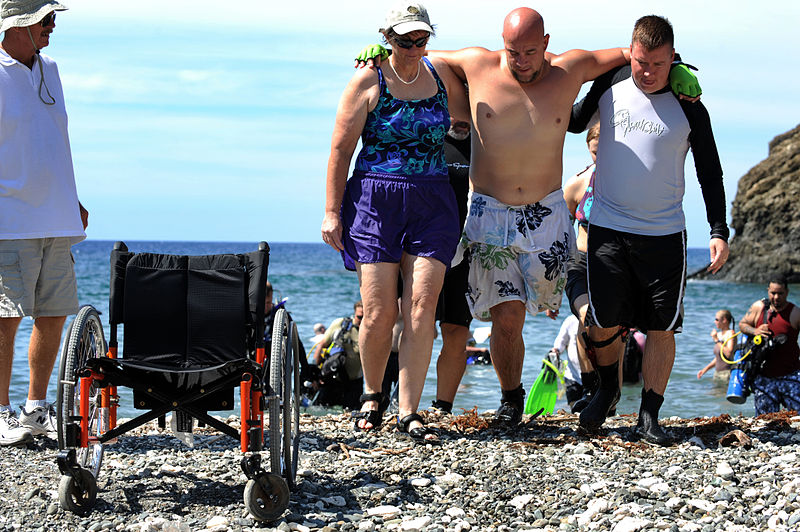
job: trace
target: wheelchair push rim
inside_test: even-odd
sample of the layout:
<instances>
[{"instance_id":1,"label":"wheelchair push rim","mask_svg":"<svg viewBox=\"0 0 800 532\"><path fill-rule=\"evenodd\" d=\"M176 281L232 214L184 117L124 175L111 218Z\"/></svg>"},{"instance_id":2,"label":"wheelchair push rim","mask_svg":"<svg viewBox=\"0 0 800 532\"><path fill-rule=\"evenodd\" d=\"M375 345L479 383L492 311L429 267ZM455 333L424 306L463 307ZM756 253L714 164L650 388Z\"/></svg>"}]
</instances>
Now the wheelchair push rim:
<instances>
[{"instance_id":1,"label":"wheelchair push rim","mask_svg":"<svg viewBox=\"0 0 800 532\"><path fill-rule=\"evenodd\" d=\"M80 370L85 367L87 359L106 356L107 346L103 333L103 329L97 310L91 306L84 306L79 311L69 328L63 344L58 377L56 408L58 441L59 449L63 450L69 448L66 436L68 423L72 422L73 418L80 415L81 389ZM95 478L98 476L104 452L104 445L100 443L90 443L88 447L76 447L77 465L88 470ZM101 388L94 382L89 390L88 420L89 434L99 436L103 428L101 417Z\"/></svg>"},{"instance_id":2,"label":"wheelchair push rim","mask_svg":"<svg viewBox=\"0 0 800 532\"><path fill-rule=\"evenodd\" d=\"M299 433L299 410L300 406L299 387L299 339L296 326L284 309L279 309L275 316L270 356L270 369L269 373L270 391L269 411L270 459L271 472L283 476L291 488L295 487L296 472L298 463Z\"/></svg>"}]
</instances>

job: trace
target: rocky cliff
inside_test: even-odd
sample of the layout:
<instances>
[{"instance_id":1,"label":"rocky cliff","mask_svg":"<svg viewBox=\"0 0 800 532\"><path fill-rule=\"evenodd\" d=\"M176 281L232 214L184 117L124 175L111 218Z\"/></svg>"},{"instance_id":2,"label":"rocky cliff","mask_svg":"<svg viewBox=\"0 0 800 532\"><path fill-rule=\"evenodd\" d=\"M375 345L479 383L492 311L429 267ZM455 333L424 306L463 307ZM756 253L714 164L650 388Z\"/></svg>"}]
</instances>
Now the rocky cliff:
<instances>
[{"instance_id":1,"label":"rocky cliff","mask_svg":"<svg viewBox=\"0 0 800 532\"><path fill-rule=\"evenodd\" d=\"M731 225L735 233L730 243L730 259L720 273L712 277L737 282L766 282L766 277L774 272L786 274L790 282L800 282L800 124L794 129L776 137L769 143L769 155L739 180L737 192L732 206Z\"/></svg>"}]
</instances>

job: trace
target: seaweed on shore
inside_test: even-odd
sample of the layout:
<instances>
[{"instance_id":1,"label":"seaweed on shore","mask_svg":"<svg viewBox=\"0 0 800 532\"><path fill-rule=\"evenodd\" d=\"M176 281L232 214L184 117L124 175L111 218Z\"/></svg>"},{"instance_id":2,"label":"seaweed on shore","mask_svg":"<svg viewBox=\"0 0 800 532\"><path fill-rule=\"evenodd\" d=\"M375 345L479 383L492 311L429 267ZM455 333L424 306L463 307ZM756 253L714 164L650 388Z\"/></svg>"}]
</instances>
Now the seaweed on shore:
<instances>
[{"instance_id":1,"label":"seaweed on shore","mask_svg":"<svg viewBox=\"0 0 800 532\"><path fill-rule=\"evenodd\" d=\"M482 430L489 428L489 422L484 418L478 415L477 410L477 406L476 406L469 410L463 409L464 413L455 417L450 423L460 434Z\"/></svg>"},{"instance_id":2,"label":"seaweed on shore","mask_svg":"<svg viewBox=\"0 0 800 532\"><path fill-rule=\"evenodd\" d=\"M783 431L791 428L792 418L797 417L798 413L794 410L784 410L776 412L762 414L755 417L756 420L761 421L766 421L767 423L764 428L768 430Z\"/></svg>"}]
</instances>

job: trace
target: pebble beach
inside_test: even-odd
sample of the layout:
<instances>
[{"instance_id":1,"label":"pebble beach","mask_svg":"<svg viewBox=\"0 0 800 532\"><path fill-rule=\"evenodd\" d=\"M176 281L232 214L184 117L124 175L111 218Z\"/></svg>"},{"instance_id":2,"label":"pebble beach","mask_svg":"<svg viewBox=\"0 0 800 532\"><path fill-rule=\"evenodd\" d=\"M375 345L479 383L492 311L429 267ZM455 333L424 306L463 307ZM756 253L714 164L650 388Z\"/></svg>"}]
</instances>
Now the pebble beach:
<instances>
[{"instance_id":1,"label":"pebble beach","mask_svg":"<svg viewBox=\"0 0 800 532\"><path fill-rule=\"evenodd\" d=\"M57 446L53 440L38 439L27 447L2 449L3 467L0 501L0 530L173 532L201 530L270 531L412 531L611 530L617 532L648 531L709 531L792 530L800 529L800 416L785 412L758 417L670 418L661 421L680 443L668 448L655 447L632 439L636 415L613 416L598 433L584 434L577 429L577 416L565 414L528 419L514 432L492 426L492 413L473 410L457 415L424 413L430 425L439 430L441 444L416 445L398 433L389 415L380 430L368 433L354 432L348 414L314 417L302 414L298 487L292 492L289 508L277 522L265 523L252 519L241 500L246 479L238 466L241 454L235 441L206 429L195 430L195 449L190 449L169 433L150 423L107 447L98 481L98 501L91 515L80 516L61 510L57 498L59 474L55 461ZM238 420L231 416L226 421L236 427Z\"/></svg>"}]
</instances>

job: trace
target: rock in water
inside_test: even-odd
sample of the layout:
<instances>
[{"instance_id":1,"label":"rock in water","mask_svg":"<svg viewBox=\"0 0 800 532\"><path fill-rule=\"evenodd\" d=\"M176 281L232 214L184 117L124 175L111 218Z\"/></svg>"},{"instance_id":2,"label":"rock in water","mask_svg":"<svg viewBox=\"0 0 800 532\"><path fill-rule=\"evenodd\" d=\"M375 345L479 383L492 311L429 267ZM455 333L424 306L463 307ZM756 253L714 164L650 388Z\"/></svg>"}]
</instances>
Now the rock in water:
<instances>
[{"instance_id":1,"label":"rock in water","mask_svg":"<svg viewBox=\"0 0 800 532\"><path fill-rule=\"evenodd\" d=\"M731 226L735 233L730 243L730 259L720 272L712 278L737 282L748 282L767 283L765 276L772 272L786 274L790 283L800 282L800 256L797 252L800 247L800 191L800 124L794 129L776 137L769 143L769 155L740 179L731 212Z\"/></svg>"}]
</instances>

